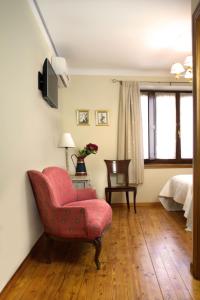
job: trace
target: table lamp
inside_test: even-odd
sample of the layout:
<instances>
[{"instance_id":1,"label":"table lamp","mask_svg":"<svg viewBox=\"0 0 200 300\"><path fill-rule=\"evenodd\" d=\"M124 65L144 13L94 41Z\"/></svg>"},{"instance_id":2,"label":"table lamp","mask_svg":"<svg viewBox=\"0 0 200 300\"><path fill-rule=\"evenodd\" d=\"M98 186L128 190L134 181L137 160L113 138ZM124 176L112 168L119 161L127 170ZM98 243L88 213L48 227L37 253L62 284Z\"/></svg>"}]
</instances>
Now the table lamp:
<instances>
[{"instance_id":1,"label":"table lamp","mask_svg":"<svg viewBox=\"0 0 200 300\"><path fill-rule=\"evenodd\" d=\"M74 148L75 146L75 144L72 137L70 133L63 133L60 138L59 142L58 147L63 148L67 149L66 150L66 166L67 170L69 170L68 157L68 148Z\"/></svg>"}]
</instances>

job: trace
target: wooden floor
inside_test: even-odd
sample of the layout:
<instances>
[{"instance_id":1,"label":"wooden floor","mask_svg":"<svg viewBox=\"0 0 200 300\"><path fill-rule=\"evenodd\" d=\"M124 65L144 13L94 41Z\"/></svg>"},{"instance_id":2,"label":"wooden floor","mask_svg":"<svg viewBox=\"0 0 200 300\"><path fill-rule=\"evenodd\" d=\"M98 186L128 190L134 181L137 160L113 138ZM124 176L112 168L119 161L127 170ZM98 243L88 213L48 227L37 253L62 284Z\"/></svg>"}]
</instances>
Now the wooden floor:
<instances>
[{"instance_id":1,"label":"wooden floor","mask_svg":"<svg viewBox=\"0 0 200 300\"><path fill-rule=\"evenodd\" d=\"M50 265L40 262L42 254L42 242L39 248L38 254L26 261L4 290L0 298L2 300L45 300L82 299L95 300L103 299L107 300L114 299L118 300L139 299L149 300L158 299L200 299L200 282L193 279L189 271L190 267L192 246L191 233L184 231L185 221L181 213L169 213L160 207L138 207L136 216L133 211L133 206L129 213L125 207L113 207L113 227L104 235L103 248L101 257L102 269L97 272L93 260L94 250L91 244L83 244L55 243L53 251L53 261Z\"/></svg>"}]
</instances>

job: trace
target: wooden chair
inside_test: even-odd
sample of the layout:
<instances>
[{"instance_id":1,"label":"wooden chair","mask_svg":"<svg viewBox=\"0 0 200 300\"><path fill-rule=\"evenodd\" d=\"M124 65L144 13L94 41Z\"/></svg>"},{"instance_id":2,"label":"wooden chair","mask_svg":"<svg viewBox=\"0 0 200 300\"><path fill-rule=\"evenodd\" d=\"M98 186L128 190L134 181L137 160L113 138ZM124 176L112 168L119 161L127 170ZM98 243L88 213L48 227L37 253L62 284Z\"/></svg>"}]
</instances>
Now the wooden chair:
<instances>
[{"instance_id":1,"label":"wooden chair","mask_svg":"<svg viewBox=\"0 0 200 300\"><path fill-rule=\"evenodd\" d=\"M110 204L111 204L112 191L113 192L126 192L126 198L128 209L130 209L129 198L129 192L133 192L134 194L134 210L136 214L136 204L137 186L129 184L129 179L128 170L130 162L130 160L104 160L106 164L107 168L107 175L108 187L105 188L106 201ZM124 183L122 184L111 185L111 180L114 174L118 182L118 180L120 174L124 176Z\"/></svg>"}]
</instances>

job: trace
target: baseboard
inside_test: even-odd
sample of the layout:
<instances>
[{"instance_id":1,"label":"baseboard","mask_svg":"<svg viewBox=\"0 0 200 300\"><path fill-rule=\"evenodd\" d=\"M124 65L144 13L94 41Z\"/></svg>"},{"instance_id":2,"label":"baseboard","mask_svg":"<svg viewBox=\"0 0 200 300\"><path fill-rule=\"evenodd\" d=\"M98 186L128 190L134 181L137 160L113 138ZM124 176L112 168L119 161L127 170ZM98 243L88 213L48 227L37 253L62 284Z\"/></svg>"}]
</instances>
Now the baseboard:
<instances>
[{"instance_id":1,"label":"baseboard","mask_svg":"<svg viewBox=\"0 0 200 300\"><path fill-rule=\"evenodd\" d=\"M161 206L163 205L159 202L140 202L142 203L137 203L137 206L142 207L146 207L144 206L149 207L156 207Z\"/></svg>"},{"instance_id":2,"label":"baseboard","mask_svg":"<svg viewBox=\"0 0 200 300\"><path fill-rule=\"evenodd\" d=\"M138 207L155 207L162 206L160 202L140 202L135 205ZM127 204L125 203L112 203L111 206L116 207L120 207L127 206ZM133 206L132 202L130 205L131 206Z\"/></svg>"}]
</instances>

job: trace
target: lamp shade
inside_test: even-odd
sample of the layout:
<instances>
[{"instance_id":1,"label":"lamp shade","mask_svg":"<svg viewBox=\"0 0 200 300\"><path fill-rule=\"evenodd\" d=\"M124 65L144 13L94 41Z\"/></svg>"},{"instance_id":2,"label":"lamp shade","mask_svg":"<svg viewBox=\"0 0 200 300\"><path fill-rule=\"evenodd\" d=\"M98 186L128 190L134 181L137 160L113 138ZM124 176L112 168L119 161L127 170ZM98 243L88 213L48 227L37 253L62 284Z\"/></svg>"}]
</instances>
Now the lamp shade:
<instances>
[{"instance_id":1,"label":"lamp shade","mask_svg":"<svg viewBox=\"0 0 200 300\"><path fill-rule=\"evenodd\" d=\"M192 56L187 56L184 62L184 66L187 67L188 67L192 68L192 64L193 66L192 61Z\"/></svg>"},{"instance_id":2,"label":"lamp shade","mask_svg":"<svg viewBox=\"0 0 200 300\"><path fill-rule=\"evenodd\" d=\"M187 79L192 79L193 77L192 68L188 68L185 73L184 77Z\"/></svg>"},{"instance_id":3,"label":"lamp shade","mask_svg":"<svg viewBox=\"0 0 200 300\"><path fill-rule=\"evenodd\" d=\"M75 146L75 144L72 137L70 133L63 133L60 139L58 146L62 148L74 148Z\"/></svg>"},{"instance_id":4,"label":"lamp shade","mask_svg":"<svg viewBox=\"0 0 200 300\"><path fill-rule=\"evenodd\" d=\"M184 72L185 70L181 63L176 63L172 65L171 70L171 74L180 74Z\"/></svg>"}]
</instances>

